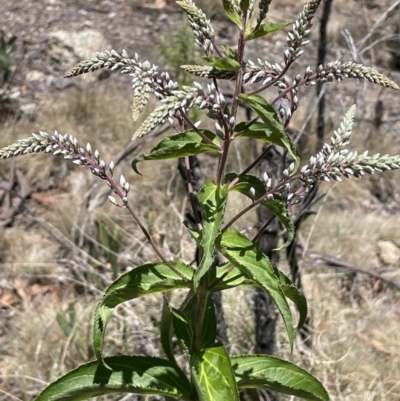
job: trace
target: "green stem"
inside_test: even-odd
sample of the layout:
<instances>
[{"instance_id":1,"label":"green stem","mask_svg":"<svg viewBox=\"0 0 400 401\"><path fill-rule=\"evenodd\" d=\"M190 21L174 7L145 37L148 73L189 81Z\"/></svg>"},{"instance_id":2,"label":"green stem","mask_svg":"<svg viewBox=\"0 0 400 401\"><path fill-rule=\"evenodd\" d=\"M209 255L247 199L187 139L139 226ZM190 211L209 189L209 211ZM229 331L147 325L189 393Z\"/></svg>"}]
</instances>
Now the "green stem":
<instances>
[{"instance_id":1,"label":"green stem","mask_svg":"<svg viewBox=\"0 0 400 401\"><path fill-rule=\"evenodd\" d=\"M201 351L201 345L203 332L204 320L207 305L207 301L209 294L209 292L207 288L208 284L208 274L205 274L200 281L197 294L197 300L195 320L193 338L193 350L195 354L199 354Z\"/></svg>"},{"instance_id":2,"label":"green stem","mask_svg":"<svg viewBox=\"0 0 400 401\"><path fill-rule=\"evenodd\" d=\"M213 146L216 146L214 142L206 136L196 127L192 121L185 112L181 109L179 111L186 122L205 142Z\"/></svg>"},{"instance_id":3,"label":"green stem","mask_svg":"<svg viewBox=\"0 0 400 401\"><path fill-rule=\"evenodd\" d=\"M256 235L252 240L254 243L258 241L258 240L274 219L275 219L276 215L272 215L264 224Z\"/></svg>"},{"instance_id":4,"label":"green stem","mask_svg":"<svg viewBox=\"0 0 400 401\"><path fill-rule=\"evenodd\" d=\"M241 91L243 76L243 68L242 66L243 62L245 41L244 38L247 25L248 21L248 12L243 21L243 27L239 30L238 47L238 62L241 67L240 68L237 75L235 91L233 98L231 110L231 116L236 117L239 101L239 95ZM231 135L225 135L222 157L221 155L218 166L217 181L218 186L223 186L223 178L228 155L230 143L233 139Z\"/></svg>"}]
</instances>

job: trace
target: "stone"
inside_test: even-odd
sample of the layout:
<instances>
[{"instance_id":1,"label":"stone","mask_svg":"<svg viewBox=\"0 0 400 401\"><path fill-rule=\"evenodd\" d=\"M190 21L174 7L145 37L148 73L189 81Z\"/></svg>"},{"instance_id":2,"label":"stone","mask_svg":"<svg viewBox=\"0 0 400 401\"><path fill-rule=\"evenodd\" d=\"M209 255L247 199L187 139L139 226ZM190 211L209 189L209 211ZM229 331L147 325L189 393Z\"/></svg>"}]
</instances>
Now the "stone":
<instances>
[{"instance_id":1,"label":"stone","mask_svg":"<svg viewBox=\"0 0 400 401\"><path fill-rule=\"evenodd\" d=\"M37 110L37 105L34 103L27 103L29 104L24 104L20 106L20 108L21 112L31 119L32 119L35 117Z\"/></svg>"},{"instance_id":2,"label":"stone","mask_svg":"<svg viewBox=\"0 0 400 401\"><path fill-rule=\"evenodd\" d=\"M63 30L57 30L50 32L48 36L49 54L52 58L58 61L66 72L80 62L84 60L92 58L97 52L101 52L105 50L110 50L111 46L100 31L93 29L84 29L78 32ZM87 82L91 82L96 79L96 75L90 74L84 74L82 79Z\"/></svg>"},{"instance_id":3,"label":"stone","mask_svg":"<svg viewBox=\"0 0 400 401\"><path fill-rule=\"evenodd\" d=\"M32 71L28 71L25 78L27 82L41 81L44 77L45 79L45 74L40 71L36 70L30 70Z\"/></svg>"},{"instance_id":4,"label":"stone","mask_svg":"<svg viewBox=\"0 0 400 401\"><path fill-rule=\"evenodd\" d=\"M378 255L381 261L385 264L391 265L396 264L397 264L400 258L400 249L393 242L389 241L378 241L377 245L378 247Z\"/></svg>"}]
</instances>

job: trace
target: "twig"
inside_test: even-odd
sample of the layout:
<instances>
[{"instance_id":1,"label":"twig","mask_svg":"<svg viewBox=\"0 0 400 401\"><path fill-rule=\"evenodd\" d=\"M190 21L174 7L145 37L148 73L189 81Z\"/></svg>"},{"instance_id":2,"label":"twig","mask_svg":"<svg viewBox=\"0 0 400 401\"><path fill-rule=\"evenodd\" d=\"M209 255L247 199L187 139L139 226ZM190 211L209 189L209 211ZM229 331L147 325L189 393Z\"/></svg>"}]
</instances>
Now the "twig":
<instances>
[{"instance_id":1,"label":"twig","mask_svg":"<svg viewBox=\"0 0 400 401\"><path fill-rule=\"evenodd\" d=\"M380 274L367 269L364 269L357 266L351 264L333 256L320 253L313 253L315 254L307 255L314 259L318 259L326 263L328 267L339 268L343 268L354 272L359 273L365 274L378 279L382 281L400 291L400 283L397 283L394 281L386 278Z\"/></svg>"},{"instance_id":2,"label":"twig","mask_svg":"<svg viewBox=\"0 0 400 401\"><path fill-rule=\"evenodd\" d=\"M358 51L359 53L365 44L374 33L381 23L385 21L389 13L395 9L399 4L400 6L400 0L398 0L394 3L383 13L381 15L368 32L356 45Z\"/></svg>"}]
</instances>

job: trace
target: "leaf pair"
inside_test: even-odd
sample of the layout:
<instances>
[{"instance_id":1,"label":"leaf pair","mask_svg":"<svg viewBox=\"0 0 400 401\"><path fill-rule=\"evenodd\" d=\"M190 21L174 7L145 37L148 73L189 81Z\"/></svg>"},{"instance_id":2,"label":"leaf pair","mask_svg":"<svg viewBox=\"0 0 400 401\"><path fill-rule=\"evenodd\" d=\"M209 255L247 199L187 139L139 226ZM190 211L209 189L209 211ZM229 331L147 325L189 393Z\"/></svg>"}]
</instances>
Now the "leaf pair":
<instances>
[{"instance_id":1,"label":"leaf pair","mask_svg":"<svg viewBox=\"0 0 400 401\"><path fill-rule=\"evenodd\" d=\"M262 388L304 398L309 400L324 401L329 400L327 393L319 381L302 369L291 363L274 357L263 355L251 355L230 357L223 346L217 345L206 349L200 354L193 357L192 364L192 374L196 388L198 399L205 401L226 400L239 401L238 389L255 388ZM124 393L147 394L160 395L186 401L192 400L190 381L176 364L163 359L143 356L116 356L105 358L106 364L111 367L111 371L97 361L90 362L81 366L65 375L49 386L37 397L35 401L80 401L91 397L109 394Z\"/></svg>"}]
</instances>

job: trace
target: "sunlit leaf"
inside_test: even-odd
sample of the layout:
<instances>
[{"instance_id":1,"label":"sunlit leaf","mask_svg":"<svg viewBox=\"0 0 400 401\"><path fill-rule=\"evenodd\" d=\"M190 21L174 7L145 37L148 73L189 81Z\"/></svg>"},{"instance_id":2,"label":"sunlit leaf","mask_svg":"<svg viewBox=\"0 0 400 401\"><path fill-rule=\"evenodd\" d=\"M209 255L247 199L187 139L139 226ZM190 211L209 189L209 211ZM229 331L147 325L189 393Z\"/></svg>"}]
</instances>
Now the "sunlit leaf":
<instances>
[{"instance_id":1,"label":"sunlit leaf","mask_svg":"<svg viewBox=\"0 0 400 401\"><path fill-rule=\"evenodd\" d=\"M245 41L248 41L271 34L280 30L286 27L292 23L280 22L282 23L265 23L260 25L256 31L250 33L245 36Z\"/></svg>"},{"instance_id":2,"label":"sunlit leaf","mask_svg":"<svg viewBox=\"0 0 400 401\"><path fill-rule=\"evenodd\" d=\"M203 229L201 235L201 246L203 249L203 256L199 266L194 276L194 288L197 289L200 280L209 269L214 262L215 239L219 235L226 205L228 192L226 186L218 187L210 181L206 181L204 185L199 192L198 197L201 207L203 225Z\"/></svg>"},{"instance_id":3,"label":"sunlit leaf","mask_svg":"<svg viewBox=\"0 0 400 401\"><path fill-rule=\"evenodd\" d=\"M260 117L264 124L257 122L249 126L249 122L242 122L236 126L235 131L239 133L235 135L249 137L261 140L267 143L272 143L281 146L286 149L295 162L295 168L293 173L297 171L300 161L296 146L292 142L288 136L273 107L262 97L258 95L250 95L242 94L238 97L243 101Z\"/></svg>"},{"instance_id":4,"label":"sunlit leaf","mask_svg":"<svg viewBox=\"0 0 400 401\"><path fill-rule=\"evenodd\" d=\"M93 344L96 357L100 360L101 358L105 329L108 322L115 307L120 304L138 297L158 292L171 291L169 290L184 288L190 288L193 272L192 268L178 261L170 262L183 277L180 276L174 272L164 263L145 264L126 273L113 282L107 289L95 309L93 333Z\"/></svg>"},{"instance_id":5,"label":"sunlit leaf","mask_svg":"<svg viewBox=\"0 0 400 401\"><path fill-rule=\"evenodd\" d=\"M281 222L287 231L287 239L285 243L275 250L280 250L288 246L292 242L295 232L294 222L290 219L286 204L277 194L273 199L265 200L261 204L269 209ZM228 191L237 191L251 199L253 199L250 193L250 188L253 188L255 192L254 198L256 200L265 195L265 187L263 181L257 177L250 175L245 175L239 178L237 183L232 186ZM225 176L225 182L229 183L236 179L238 175L234 173L230 173Z\"/></svg>"},{"instance_id":6,"label":"sunlit leaf","mask_svg":"<svg viewBox=\"0 0 400 401\"><path fill-rule=\"evenodd\" d=\"M105 358L105 362L112 370L107 369L104 365L97 361L87 363L68 373L50 385L37 397L35 401L78 401L87 399L91 397L109 394L122 394L126 393L147 394L155 394L167 396L177 399L190 400L190 383L178 366L164 359L141 356L116 356Z\"/></svg>"},{"instance_id":7,"label":"sunlit leaf","mask_svg":"<svg viewBox=\"0 0 400 401\"><path fill-rule=\"evenodd\" d=\"M248 278L257 283L263 290L267 292L277 307L284 321L291 346L293 348L294 335L293 318L288 304L280 285L280 279L276 275L273 267L267 256L250 240L245 235L233 230L227 230L217 239L217 247L228 260L244 273L246 274Z\"/></svg>"},{"instance_id":8,"label":"sunlit leaf","mask_svg":"<svg viewBox=\"0 0 400 401\"><path fill-rule=\"evenodd\" d=\"M194 355L192 372L196 387L198 391L200 401L213 401L220 400L239 401L239 397L233 372L229 356L223 346L218 345L206 349L200 354Z\"/></svg>"},{"instance_id":9,"label":"sunlit leaf","mask_svg":"<svg viewBox=\"0 0 400 401\"><path fill-rule=\"evenodd\" d=\"M212 151L221 152L220 147L220 138L210 131L204 130L200 130L204 135L211 140L214 144L206 142L193 130L189 130L182 133L170 136L164 139L147 154L141 154L135 157L132 162L132 167L135 172L139 174L136 166L138 162L148 160L161 160L179 158L194 155L212 150Z\"/></svg>"},{"instance_id":10,"label":"sunlit leaf","mask_svg":"<svg viewBox=\"0 0 400 401\"><path fill-rule=\"evenodd\" d=\"M205 60L215 67L224 70L237 72L240 68L240 64L234 59L227 57L220 58L216 57L206 57Z\"/></svg>"},{"instance_id":11,"label":"sunlit leaf","mask_svg":"<svg viewBox=\"0 0 400 401\"><path fill-rule=\"evenodd\" d=\"M329 397L326 391L320 382L309 373L293 364L275 357L264 355L246 355L244 356L236 356L232 357L232 364L237 382L239 388L261 388L267 390L291 395L309 400L322 401L329 401Z\"/></svg>"}]
</instances>

